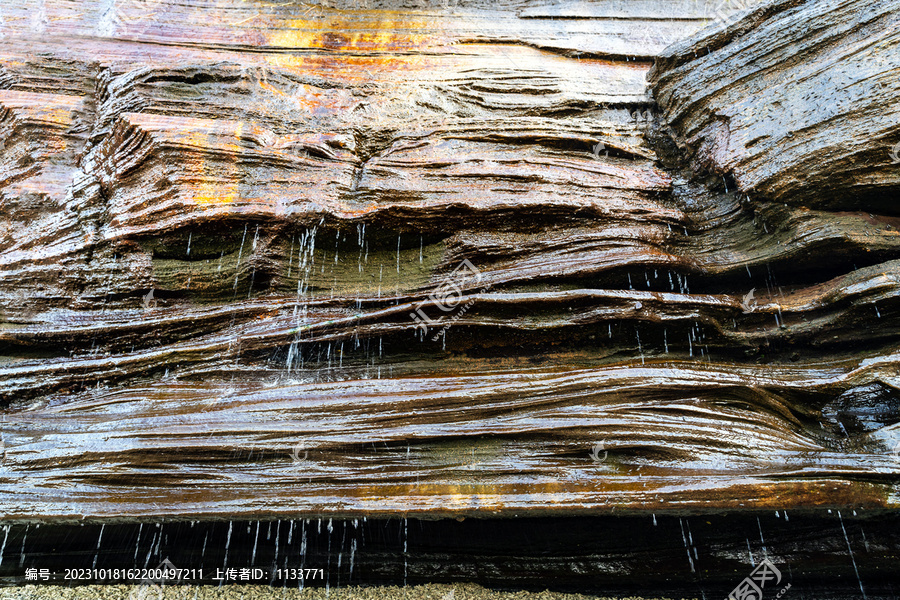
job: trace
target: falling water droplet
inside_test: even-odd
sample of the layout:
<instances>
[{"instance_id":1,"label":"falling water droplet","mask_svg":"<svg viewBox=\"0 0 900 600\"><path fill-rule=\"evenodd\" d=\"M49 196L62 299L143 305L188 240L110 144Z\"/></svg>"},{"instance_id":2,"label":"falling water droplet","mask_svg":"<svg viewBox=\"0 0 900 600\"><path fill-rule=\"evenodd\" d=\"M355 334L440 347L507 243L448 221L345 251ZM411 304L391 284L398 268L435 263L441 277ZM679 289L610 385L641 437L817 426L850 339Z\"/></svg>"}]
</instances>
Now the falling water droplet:
<instances>
[{"instance_id":1,"label":"falling water droplet","mask_svg":"<svg viewBox=\"0 0 900 600\"><path fill-rule=\"evenodd\" d=\"M236 291L239 279L240 269L240 262L242 258L242 254L244 245L246 239L247 227L248 226L245 222L245 226L242 238L242 241L239 249L239 253L235 269L236 272L234 284L234 290Z\"/></svg>"},{"instance_id":2,"label":"falling water droplet","mask_svg":"<svg viewBox=\"0 0 900 600\"><path fill-rule=\"evenodd\" d=\"M276 526L275 552L273 562L274 566L277 562L279 550L280 530L280 523L282 522L278 519Z\"/></svg>"},{"instance_id":3,"label":"falling water droplet","mask_svg":"<svg viewBox=\"0 0 900 600\"><path fill-rule=\"evenodd\" d=\"M768 559L767 549L765 543L762 530L760 518L757 517L758 526L760 534L761 545L763 552L764 558Z\"/></svg>"},{"instance_id":4,"label":"falling water droplet","mask_svg":"<svg viewBox=\"0 0 900 600\"><path fill-rule=\"evenodd\" d=\"M354 567L354 562L357 543L355 537L351 542L350 556L349 569L349 574L352 578Z\"/></svg>"},{"instance_id":5,"label":"falling water droplet","mask_svg":"<svg viewBox=\"0 0 900 600\"><path fill-rule=\"evenodd\" d=\"M0 547L0 565L2 565L3 555L8 537L11 525L4 525L4 538L2 544Z\"/></svg>"},{"instance_id":6,"label":"falling water droplet","mask_svg":"<svg viewBox=\"0 0 900 600\"><path fill-rule=\"evenodd\" d=\"M403 544L404 566L404 588L408 587L407 586L408 566L408 521L404 516L403 523Z\"/></svg>"},{"instance_id":7,"label":"falling water droplet","mask_svg":"<svg viewBox=\"0 0 900 600\"><path fill-rule=\"evenodd\" d=\"M141 534L143 526L143 523L140 523L138 532L137 536L135 549L134 558L133 558L136 564L138 552Z\"/></svg>"},{"instance_id":8,"label":"falling water droplet","mask_svg":"<svg viewBox=\"0 0 900 600\"><path fill-rule=\"evenodd\" d=\"M254 542L252 550L251 559L251 566L255 565L255 560L257 549L259 534L260 523L258 520L256 523L256 530L254 538Z\"/></svg>"},{"instance_id":9,"label":"falling water droplet","mask_svg":"<svg viewBox=\"0 0 900 600\"><path fill-rule=\"evenodd\" d=\"M104 523L101 527L96 548L95 551L95 555L92 568L96 568L99 552L100 547L105 526ZM24 559L24 537L23 539L23 553L22 560L19 565L22 566Z\"/></svg>"},{"instance_id":10,"label":"falling water droplet","mask_svg":"<svg viewBox=\"0 0 900 600\"><path fill-rule=\"evenodd\" d=\"M695 573L694 561L690 551L690 547L687 536L685 532L683 519L679 517L679 522L681 527L682 535L692 573Z\"/></svg>"},{"instance_id":11,"label":"falling water droplet","mask_svg":"<svg viewBox=\"0 0 900 600\"><path fill-rule=\"evenodd\" d=\"M226 544L224 557L223 564L223 570L227 566L228 554L229 553L230 541L232 533L232 528L233 524L230 520L226 540Z\"/></svg>"},{"instance_id":12,"label":"falling water droplet","mask_svg":"<svg viewBox=\"0 0 900 600\"><path fill-rule=\"evenodd\" d=\"M858 581L859 586L863 599L863 600L867 600L867 596L862 584L858 569L844 524L842 519L841 512L838 510L837 512L845 540L847 544L848 550Z\"/></svg>"},{"instance_id":13,"label":"falling water droplet","mask_svg":"<svg viewBox=\"0 0 900 600\"><path fill-rule=\"evenodd\" d=\"M639 354L641 358L641 364L643 365L645 364L644 360L644 356L642 350L639 333L636 327L635 331L636 333L637 343Z\"/></svg>"}]
</instances>

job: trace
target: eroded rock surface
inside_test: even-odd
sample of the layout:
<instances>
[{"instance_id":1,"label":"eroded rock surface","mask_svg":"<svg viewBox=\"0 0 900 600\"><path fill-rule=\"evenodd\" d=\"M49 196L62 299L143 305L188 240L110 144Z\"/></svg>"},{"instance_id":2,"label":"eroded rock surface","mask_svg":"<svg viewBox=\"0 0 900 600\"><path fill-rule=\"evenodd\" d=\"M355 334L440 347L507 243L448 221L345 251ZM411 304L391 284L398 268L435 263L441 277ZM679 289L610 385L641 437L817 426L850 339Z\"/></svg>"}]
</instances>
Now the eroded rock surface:
<instances>
[{"instance_id":1,"label":"eroded rock surface","mask_svg":"<svg viewBox=\"0 0 900 600\"><path fill-rule=\"evenodd\" d=\"M54 2L3 4L0 46L0 218L0 396L4 401L0 505L8 519L390 514L461 515L854 505L896 507L900 435L897 412L900 222L882 198L897 191L896 172L872 153L897 127L873 128L874 97L862 93L850 119L777 122L798 146L772 136L721 163L707 123L724 110L749 127L739 101L766 71L709 86L704 79L749 55L746 45L804 9L770 8L730 24L705 54L687 58L697 39L665 52L651 75L664 112L658 116L646 80L654 53L722 17L712 11L646 2L582 5L364 7L161 1L107 6ZM806 53L812 65L835 66L826 52L896 51L896 4L872 4L855 40L814 43ZM689 149L712 158L707 171L689 168ZM810 28L824 36L832 21L809 13ZM896 107L882 67L885 115ZM838 131L858 136L858 148L840 147ZM824 2L835 11L851 11L856 2ZM775 56L785 77L798 71Z\"/></svg>"}]
</instances>

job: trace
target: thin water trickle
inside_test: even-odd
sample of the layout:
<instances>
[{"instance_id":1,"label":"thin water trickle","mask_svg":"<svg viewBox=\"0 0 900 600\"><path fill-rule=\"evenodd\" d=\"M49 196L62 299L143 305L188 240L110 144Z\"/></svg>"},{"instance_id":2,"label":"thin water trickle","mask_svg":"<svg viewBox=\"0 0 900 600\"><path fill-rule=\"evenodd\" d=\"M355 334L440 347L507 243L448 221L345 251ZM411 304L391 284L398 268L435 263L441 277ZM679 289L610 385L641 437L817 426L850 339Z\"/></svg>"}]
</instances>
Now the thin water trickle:
<instances>
[{"instance_id":1,"label":"thin water trickle","mask_svg":"<svg viewBox=\"0 0 900 600\"><path fill-rule=\"evenodd\" d=\"M140 523L138 532L136 540L136 544L135 548L134 559L135 563L137 562L137 558L139 547L140 540L143 526L143 523Z\"/></svg>"},{"instance_id":2,"label":"thin water trickle","mask_svg":"<svg viewBox=\"0 0 900 600\"><path fill-rule=\"evenodd\" d=\"M153 547L156 541L156 539L160 532L155 532L150 544L145 560L144 568L148 568L153 551ZM205 549L205 543L204 546Z\"/></svg>"},{"instance_id":3,"label":"thin water trickle","mask_svg":"<svg viewBox=\"0 0 900 600\"><path fill-rule=\"evenodd\" d=\"M281 521L279 519L276 524L275 552L273 562L273 566L277 566L278 555L279 551L280 531L280 525Z\"/></svg>"},{"instance_id":4,"label":"thin water trickle","mask_svg":"<svg viewBox=\"0 0 900 600\"><path fill-rule=\"evenodd\" d=\"M292 237L290 250L288 254L289 260L289 267L287 273L287 278L290 278L292 270L293 264L293 251L296 238L296 233Z\"/></svg>"},{"instance_id":5,"label":"thin water trickle","mask_svg":"<svg viewBox=\"0 0 900 600\"><path fill-rule=\"evenodd\" d=\"M357 224L358 242L360 249L359 257L358 262L358 270L361 274L363 271L363 262L364 250L366 251L365 255L367 259L367 244L365 244L365 223Z\"/></svg>"},{"instance_id":6,"label":"thin water trickle","mask_svg":"<svg viewBox=\"0 0 900 600\"><path fill-rule=\"evenodd\" d=\"M679 521L681 528L683 540L692 573L696 573L695 569L694 560L691 554L690 547L687 536L685 532L684 523L682 518L679 518Z\"/></svg>"},{"instance_id":7,"label":"thin water trickle","mask_svg":"<svg viewBox=\"0 0 900 600\"><path fill-rule=\"evenodd\" d=\"M92 568L96 568L97 562L99 555L99 551L103 535L105 524L104 523L101 527L95 552ZM20 563L20 567L24 562L24 537L23 540L23 551L22 560ZM27 527L26 529L26 535L27 533Z\"/></svg>"},{"instance_id":8,"label":"thin water trickle","mask_svg":"<svg viewBox=\"0 0 900 600\"><path fill-rule=\"evenodd\" d=\"M760 534L761 545L763 553L764 558L768 559L767 548L764 540L763 533L761 525L760 517L757 517L758 526Z\"/></svg>"},{"instance_id":9,"label":"thin water trickle","mask_svg":"<svg viewBox=\"0 0 900 600\"><path fill-rule=\"evenodd\" d=\"M351 542L349 564L349 576L352 577L355 561L355 554L357 546L357 540L354 538Z\"/></svg>"},{"instance_id":10,"label":"thin water trickle","mask_svg":"<svg viewBox=\"0 0 900 600\"><path fill-rule=\"evenodd\" d=\"M840 510L837 511L837 512L842 530L846 541L850 558L856 575L863 600L867 600L867 596L863 587L853 552L849 540L846 529L843 522Z\"/></svg>"},{"instance_id":11,"label":"thin water trickle","mask_svg":"<svg viewBox=\"0 0 900 600\"><path fill-rule=\"evenodd\" d=\"M303 568L305 564L305 560L307 544L307 535L306 526L308 522L308 518L303 522L302 527L301 543L300 552L300 567ZM303 587L303 578L300 578L299 586L301 590Z\"/></svg>"},{"instance_id":12,"label":"thin water trickle","mask_svg":"<svg viewBox=\"0 0 900 600\"><path fill-rule=\"evenodd\" d=\"M233 522L229 520L229 526L226 539L224 559L223 562L223 570L227 565L228 555L230 547L230 543L232 532Z\"/></svg>"},{"instance_id":13,"label":"thin water trickle","mask_svg":"<svg viewBox=\"0 0 900 600\"><path fill-rule=\"evenodd\" d=\"M242 257L243 249L246 238L247 228L248 226L245 222L245 226L244 230L241 244L239 249L239 253L235 269L236 271L234 285L234 291L236 292L239 279L240 271L240 264Z\"/></svg>"},{"instance_id":14,"label":"thin water trickle","mask_svg":"<svg viewBox=\"0 0 900 600\"><path fill-rule=\"evenodd\" d=\"M644 355L643 355L641 343L639 333L636 328L637 347L638 346L639 353L641 360L641 364L644 365L645 363Z\"/></svg>"},{"instance_id":15,"label":"thin water trickle","mask_svg":"<svg viewBox=\"0 0 900 600\"><path fill-rule=\"evenodd\" d=\"M4 552L8 537L11 525L4 525L4 538L2 544L0 547L0 565L2 565L3 557Z\"/></svg>"},{"instance_id":16,"label":"thin water trickle","mask_svg":"<svg viewBox=\"0 0 900 600\"><path fill-rule=\"evenodd\" d=\"M404 525L403 530L403 544L404 566L404 588L406 588L408 583L408 520L404 517L403 521Z\"/></svg>"},{"instance_id":17,"label":"thin water trickle","mask_svg":"<svg viewBox=\"0 0 900 600\"><path fill-rule=\"evenodd\" d=\"M158 537L157 537L155 553L158 558L161 556L160 552L160 548L163 538L163 528L162 524L157 524L157 527L160 529Z\"/></svg>"},{"instance_id":18,"label":"thin water trickle","mask_svg":"<svg viewBox=\"0 0 900 600\"><path fill-rule=\"evenodd\" d=\"M251 562L251 566L255 564L255 560L258 543L260 523L258 520L256 523L256 530L254 538L254 543L252 549Z\"/></svg>"},{"instance_id":19,"label":"thin water trickle","mask_svg":"<svg viewBox=\"0 0 900 600\"><path fill-rule=\"evenodd\" d=\"M339 230L336 232L335 253L334 264L338 264L339 256L340 231Z\"/></svg>"}]
</instances>

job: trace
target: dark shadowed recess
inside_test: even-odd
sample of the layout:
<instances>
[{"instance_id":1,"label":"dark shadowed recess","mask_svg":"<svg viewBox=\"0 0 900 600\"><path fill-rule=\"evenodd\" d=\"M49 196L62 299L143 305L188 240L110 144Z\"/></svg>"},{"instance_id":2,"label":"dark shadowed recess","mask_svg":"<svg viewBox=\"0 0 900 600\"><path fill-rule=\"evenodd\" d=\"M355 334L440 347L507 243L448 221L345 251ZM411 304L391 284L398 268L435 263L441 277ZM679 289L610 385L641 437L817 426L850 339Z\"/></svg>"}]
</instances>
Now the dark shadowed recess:
<instances>
[{"instance_id":1,"label":"dark shadowed recess","mask_svg":"<svg viewBox=\"0 0 900 600\"><path fill-rule=\"evenodd\" d=\"M220 521L11 525L0 527L3 542L0 584L22 585L28 568L45 569L54 574L46 585L80 585L90 583L128 583L123 580L89 578L65 581L66 569L153 569L167 560L176 568L192 570L193 584L216 584L217 570L258 568L265 576L250 583L280 587L371 585L471 582L498 589L556 590L616 596L641 595L723 599L766 558L777 568L781 578L764 585L763 598L773 598L790 584L783 597L796 599L823 598L896 598L900 587L900 514L847 509L843 511L755 511L738 514L642 515L567 518L461 519L456 520L380 519L306 519L271 521ZM308 579L291 578L291 569L303 569Z\"/></svg>"}]
</instances>

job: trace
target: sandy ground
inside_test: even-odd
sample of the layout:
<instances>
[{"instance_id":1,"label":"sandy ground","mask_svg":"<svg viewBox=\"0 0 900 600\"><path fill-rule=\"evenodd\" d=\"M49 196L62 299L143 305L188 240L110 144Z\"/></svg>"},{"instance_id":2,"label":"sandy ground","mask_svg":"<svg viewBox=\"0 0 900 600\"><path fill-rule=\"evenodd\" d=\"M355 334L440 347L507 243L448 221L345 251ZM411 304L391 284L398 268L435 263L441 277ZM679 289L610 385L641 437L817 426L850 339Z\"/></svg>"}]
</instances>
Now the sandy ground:
<instances>
[{"instance_id":1,"label":"sandy ground","mask_svg":"<svg viewBox=\"0 0 900 600\"><path fill-rule=\"evenodd\" d=\"M207 586L168 586L164 589L122 585L94 585L75 587L63 587L46 585L9 588L0 588L0 600L204 600L332 600L598 600L596 596L550 592L498 592L472 584L430 584L405 588L397 587L353 587L330 590L327 594L325 589L308 589L304 590L241 585L232 585L223 587ZM623 600L643 600L639 599L618 599Z\"/></svg>"}]
</instances>

